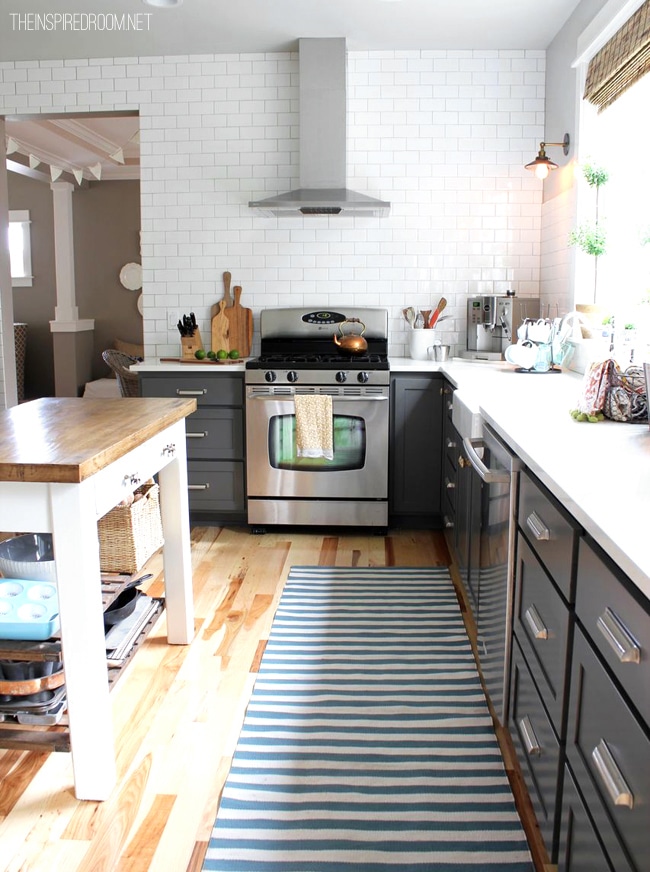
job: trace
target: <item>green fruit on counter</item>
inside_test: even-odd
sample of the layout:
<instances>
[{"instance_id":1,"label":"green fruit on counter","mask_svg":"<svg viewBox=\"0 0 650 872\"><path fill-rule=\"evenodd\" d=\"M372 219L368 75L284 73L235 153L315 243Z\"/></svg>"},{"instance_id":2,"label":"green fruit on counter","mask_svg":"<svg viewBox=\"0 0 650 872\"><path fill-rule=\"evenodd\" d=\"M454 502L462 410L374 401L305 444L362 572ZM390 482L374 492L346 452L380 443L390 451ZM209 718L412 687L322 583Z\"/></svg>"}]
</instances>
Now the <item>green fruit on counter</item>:
<instances>
[{"instance_id":1,"label":"green fruit on counter","mask_svg":"<svg viewBox=\"0 0 650 872\"><path fill-rule=\"evenodd\" d=\"M238 350L231 350L229 353L229 358L232 359L238 359L240 355Z\"/></svg>"},{"instance_id":2,"label":"green fruit on counter","mask_svg":"<svg viewBox=\"0 0 650 872\"><path fill-rule=\"evenodd\" d=\"M218 350L216 355L217 359L221 359L219 360L225 359L228 357L228 353L225 349L222 349Z\"/></svg>"},{"instance_id":3,"label":"green fruit on counter","mask_svg":"<svg viewBox=\"0 0 650 872\"><path fill-rule=\"evenodd\" d=\"M202 349L200 349L195 352L195 358L199 360L202 360L206 358L206 352Z\"/></svg>"},{"instance_id":4,"label":"green fruit on counter","mask_svg":"<svg viewBox=\"0 0 650 872\"><path fill-rule=\"evenodd\" d=\"M216 354L213 350L211 350L207 352L207 357L212 360L216 359L217 355Z\"/></svg>"}]
</instances>

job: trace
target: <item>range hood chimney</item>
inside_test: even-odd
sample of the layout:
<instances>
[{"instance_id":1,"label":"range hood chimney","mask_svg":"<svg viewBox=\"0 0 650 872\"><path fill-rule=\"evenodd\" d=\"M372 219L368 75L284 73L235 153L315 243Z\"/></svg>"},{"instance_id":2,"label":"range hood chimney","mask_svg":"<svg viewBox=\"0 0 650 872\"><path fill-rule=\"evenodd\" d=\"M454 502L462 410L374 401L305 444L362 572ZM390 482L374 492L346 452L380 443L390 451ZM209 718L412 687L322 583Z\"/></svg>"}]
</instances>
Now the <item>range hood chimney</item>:
<instances>
[{"instance_id":1,"label":"range hood chimney","mask_svg":"<svg viewBox=\"0 0 650 872\"><path fill-rule=\"evenodd\" d=\"M346 184L346 44L345 38L299 38L300 188L289 192L249 202L249 206L269 215L299 214L306 215L357 215L372 216L387 215L390 203L347 189Z\"/></svg>"}]
</instances>

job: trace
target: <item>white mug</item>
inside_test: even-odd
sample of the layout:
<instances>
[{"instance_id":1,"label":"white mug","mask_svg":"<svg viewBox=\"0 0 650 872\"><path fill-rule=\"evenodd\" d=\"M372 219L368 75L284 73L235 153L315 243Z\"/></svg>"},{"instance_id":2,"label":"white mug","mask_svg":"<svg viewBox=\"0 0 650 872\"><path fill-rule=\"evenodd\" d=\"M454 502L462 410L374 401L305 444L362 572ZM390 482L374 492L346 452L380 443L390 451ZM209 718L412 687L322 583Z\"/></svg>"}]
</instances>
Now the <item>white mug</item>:
<instances>
[{"instance_id":1,"label":"white mug","mask_svg":"<svg viewBox=\"0 0 650 872\"><path fill-rule=\"evenodd\" d=\"M513 345L508 346L505 350L504 355L506 361L520 368L528 370L534 368L537 358L537 348L531 341L527 340Z\"/></svg>"}]
</instances>

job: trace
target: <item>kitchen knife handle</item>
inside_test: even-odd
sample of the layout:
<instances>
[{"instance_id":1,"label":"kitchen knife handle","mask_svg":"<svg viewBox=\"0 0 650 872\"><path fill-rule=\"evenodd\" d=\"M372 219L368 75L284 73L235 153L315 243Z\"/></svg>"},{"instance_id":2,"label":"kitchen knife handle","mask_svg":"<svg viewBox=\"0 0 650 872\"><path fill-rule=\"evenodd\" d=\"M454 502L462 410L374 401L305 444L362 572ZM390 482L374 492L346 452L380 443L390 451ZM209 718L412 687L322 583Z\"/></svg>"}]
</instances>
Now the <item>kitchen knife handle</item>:
<instances>
[{"instance_id":1,"label":"kitchen knife handle","mask_svg":"<svg viewBox=\"0 0 650 872\"><path fill-rule=\"evenodd\" d=\"M597 620L597 626L621 663L640 663L641 657L641 649L622 622L610 608L606 607L605 611Z\"/></svg>"}]
</instances>

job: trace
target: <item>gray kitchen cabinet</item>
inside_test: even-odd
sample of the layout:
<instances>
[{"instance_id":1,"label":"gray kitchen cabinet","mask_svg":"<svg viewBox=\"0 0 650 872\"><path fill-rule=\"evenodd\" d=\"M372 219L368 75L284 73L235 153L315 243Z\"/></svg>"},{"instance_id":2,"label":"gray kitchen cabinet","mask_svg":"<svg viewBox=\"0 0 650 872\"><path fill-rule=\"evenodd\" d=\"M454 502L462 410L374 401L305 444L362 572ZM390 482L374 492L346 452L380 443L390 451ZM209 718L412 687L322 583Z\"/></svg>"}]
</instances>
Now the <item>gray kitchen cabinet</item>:
<instances>
[{"instance_id":1,"label":"gray kitchen cabinet","mask_svg":"<svg viewBox=\"0 0 650 872\"><path fill-rule=\"evenodd\" d=\"M565 757L567 706L571 643L573 633L576 562L580 528L531 473L524 471L520 477L515 568L509 728L545 845L553 863L558 853L558 826L561 798L561 780Z\"/></svg>"},{"instance_id":2,"label":"gray kitchen cabinet","mask_svg":"<svg viewBox=\"0 0 650 872\"><path fill-rule=\"evenodd\" d=\"M398 373L391 376L391 412L389 466L389 510L391 523L436 528L441 528L441 446L443 423L443 378L438 374L403 375Z\"/></svg>"},{"instance_id":3,"label":"gray kitchen cabinet","mask_svg":"<svg viewBox=\"0 0 650 872\"><path fill-rule=\"evenodd\" d=\"M566 846L571 843L574 820L571 813L575 795L579 796L583 812L595 833L608 866L602 867L620 872L639 872L646 869L650 852L650 664L647 657L650 646L650 607L647 600L595 542L584 536L579 544L576 590L576 625L573 643L566 746L567 770L571 778L565 792L560 822L558 867L561 872L579 872L586 868Z\"/></svg>"},{"instance_id":4,"label":"gray kitchen cabinet","mask_svg":"<svg viewBox=\"0 0 650 872\"><path fill-rule=\"evenodd\" d=\"M203 373L140 372L142 397L196 397L198 409L186 419L189 501L190 511L193 521L212 523L246 523L244 400L244 373L221 374L207 371Z\"/></svg>"},{"instance_id":5,"label":"gray kitchen cabinet","mask_svg":"<svg viewBox=\"0 0 650 872\"><path fill-rule=\"evenodd\" d=\"M445 530L448 544L452 549L456 549L456 481L457 461L460 448L460 438L452 420L453 395L454 389L446 380L441 388L442 393L443 435L442 458L443 467L442 474L441 510L443 526Z\"/></svg>"}]
</instances>

